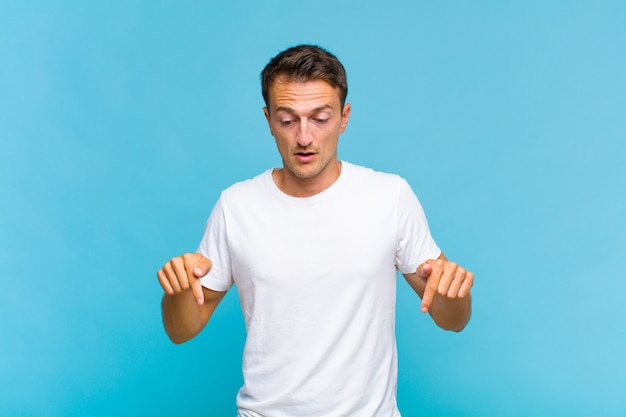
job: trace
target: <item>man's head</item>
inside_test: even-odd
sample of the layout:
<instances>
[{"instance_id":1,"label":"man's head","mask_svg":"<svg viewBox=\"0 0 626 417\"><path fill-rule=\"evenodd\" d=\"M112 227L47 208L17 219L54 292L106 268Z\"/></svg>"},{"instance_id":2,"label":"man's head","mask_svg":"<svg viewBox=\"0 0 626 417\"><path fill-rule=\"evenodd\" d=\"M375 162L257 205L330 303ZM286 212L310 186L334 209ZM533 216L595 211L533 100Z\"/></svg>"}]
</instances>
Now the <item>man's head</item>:
<instances>
[{"instance_id":1,"label":"man's head","mask_svg":"<svg viewBox=\"0 0 626 417\"><path fill-rule=\"evenodd\" d=\"M351 105L345 102L347 91L345 71L341 63L331 54L318 47L305 45L287 49L269 62L262 74L263 94L267 105L263 109L271 134L275 139L285 169L273 172L275 181L283 191L290 195L301 197L314 195L330 186L339 177L341 165L337 158L337 147L339 135L343 133L349 120Z\"/></svg>"},{"instance_id":2,"label":"man's head","mask_svg":"<svg viewBox=\"0 0 626 417\"><path fill-rule=\"evenodd\" d=\"M346 99L348 90L346 73L342 64L334 55L320 47L311 45L300 45L288 49L280 53L269 62L261 73L262 93L266 106L269 107L271 85L279 78L285 82L295 81L300 82L319 80L325 81L333 87L338 89L340 102L343 109Z\"/></svg>"}]
</instances>

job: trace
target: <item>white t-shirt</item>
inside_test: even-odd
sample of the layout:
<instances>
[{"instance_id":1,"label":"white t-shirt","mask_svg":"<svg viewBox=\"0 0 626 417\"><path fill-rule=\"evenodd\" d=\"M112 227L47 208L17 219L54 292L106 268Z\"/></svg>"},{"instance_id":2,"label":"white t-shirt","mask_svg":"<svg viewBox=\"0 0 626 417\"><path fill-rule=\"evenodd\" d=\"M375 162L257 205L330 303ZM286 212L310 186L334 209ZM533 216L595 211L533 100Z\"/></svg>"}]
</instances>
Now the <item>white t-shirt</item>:
<instances>
[{"instance_id":1,"label":"white t-shirt","mask_svg":"<svg viewBox=\"0 0 626 417\"><path fill-rule=\"evenodd\" d=\"M419 264L439 256L441 252L432 238L421 206L407 182L398 176L384 173L343 162L340 176L331 187L313 197L299 198L286 195L274 184L271 169L252 179L234 185L224 191L210 216L198 251L212 261L214 267L202 281L203 286L223 292L236 283L247 331L243 362L244 385L238 393L237 402L240 416L396 417L400 415L396 405L397 360L395 330L396 272L413 273Z\"/></svg>"}]
</instances>

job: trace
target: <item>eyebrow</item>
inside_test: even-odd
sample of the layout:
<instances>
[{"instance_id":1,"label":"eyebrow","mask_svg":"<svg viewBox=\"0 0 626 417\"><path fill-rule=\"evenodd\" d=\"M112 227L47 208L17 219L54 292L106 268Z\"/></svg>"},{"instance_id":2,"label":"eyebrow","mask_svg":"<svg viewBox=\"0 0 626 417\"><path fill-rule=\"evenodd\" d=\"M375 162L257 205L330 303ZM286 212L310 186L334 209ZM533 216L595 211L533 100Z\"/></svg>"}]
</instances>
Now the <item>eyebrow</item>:
<instances>
[{"instance_id":1,"label":"eyebrow","mask_svg":"<svg viewBox=\"0 0 626 417\"><path fill-rule=\"evenodd\" d=\"M327 104L320 106L313 109L309 114L315 114L327 109L333 109L331 105ZM281 106L276 108L275 112L283 111L294 115L296 114L296 112L293 108L285 106Z\"/></svg>"}]
</instances>

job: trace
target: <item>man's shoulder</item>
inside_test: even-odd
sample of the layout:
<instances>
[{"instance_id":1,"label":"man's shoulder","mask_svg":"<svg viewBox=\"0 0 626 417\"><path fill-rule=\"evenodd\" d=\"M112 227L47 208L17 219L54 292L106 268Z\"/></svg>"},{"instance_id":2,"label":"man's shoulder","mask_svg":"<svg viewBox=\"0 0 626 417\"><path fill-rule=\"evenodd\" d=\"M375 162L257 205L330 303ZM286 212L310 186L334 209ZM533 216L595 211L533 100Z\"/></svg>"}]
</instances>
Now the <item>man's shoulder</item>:
<instances>
[{"instance_id":1,"label":"man's shoulder","mask_svg":"<svg viewBox=\"0 0 626 417\"><path fill-rule=\"evenodd\" d=\"M360 182L365 182L371 185L379 185L383 187L406 183L406 180L397 174L377 170L367 167L343 161L350 173L350 177L354 180Z\"/></svg>"},{"instance_id":2,"label":"man's shoulder","mask_svg":"<svg viewBox=\"0 0 626 417\"><path fill-rule=\"evenodd\" d=\"M237 198L243 196L249 196L263 190L267 185L268 178L271 178L271 169L263 172L251 178L236 182L222 191L221 198Z\"/></svg>"}]
</instances>

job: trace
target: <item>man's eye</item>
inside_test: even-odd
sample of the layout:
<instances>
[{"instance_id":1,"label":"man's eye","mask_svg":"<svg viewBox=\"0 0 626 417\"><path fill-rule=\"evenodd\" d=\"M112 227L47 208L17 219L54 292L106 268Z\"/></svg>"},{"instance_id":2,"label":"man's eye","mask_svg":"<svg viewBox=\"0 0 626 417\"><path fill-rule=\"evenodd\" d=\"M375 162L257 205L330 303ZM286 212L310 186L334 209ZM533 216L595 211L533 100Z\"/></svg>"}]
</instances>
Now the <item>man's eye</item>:
<instances>
[{"instance_id":1,"label":"man's eye","mask_svg":"<svg viewBox=\"0 0 626 417\"><path fill-rule=\"evenodd\" d=\"M293 120L281 120L280 123L284 126L288 126L292 124L293 122Z\"/></svg>"},{"instance_id":2,"label":"man's eye","mask_svg":"<svg viewBox=\"0 0 626 417\"><path fill-rule=\"evenodd\" d=\"M318 118L314 120L317 121L315 122L322 124L327 122L328 120L328 118Z\"/></svg>"}]
</instances>

